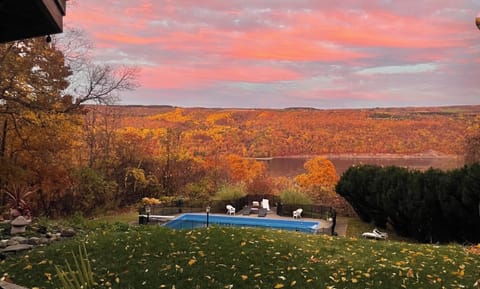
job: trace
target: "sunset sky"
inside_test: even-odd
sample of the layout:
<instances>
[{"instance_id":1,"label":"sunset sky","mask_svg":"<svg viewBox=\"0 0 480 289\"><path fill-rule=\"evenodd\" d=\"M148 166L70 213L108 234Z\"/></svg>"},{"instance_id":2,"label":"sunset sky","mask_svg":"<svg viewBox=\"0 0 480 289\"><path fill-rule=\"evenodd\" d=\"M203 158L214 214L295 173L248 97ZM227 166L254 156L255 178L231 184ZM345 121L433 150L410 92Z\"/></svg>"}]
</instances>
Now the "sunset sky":
<instances>
[{"instance_id":1,"label":"sunset sky","mask_svg":"<svg viewBox=\"0 0 480 289\"><path fill-rule=\"evenodd\" d=\"M340 108L416 106L480 104L480 31L475 25L475 19L480 11L480 0L342 0L338 1L316 0L135 0L70 0L65 20L66 27L82 28L95 45L95 60L115 65L134 65L140 68L140 87L134 91L121 94L120 104L169 105L188 107L207 107L276 108L295 107Z\"/></svg>"}]
</instances>

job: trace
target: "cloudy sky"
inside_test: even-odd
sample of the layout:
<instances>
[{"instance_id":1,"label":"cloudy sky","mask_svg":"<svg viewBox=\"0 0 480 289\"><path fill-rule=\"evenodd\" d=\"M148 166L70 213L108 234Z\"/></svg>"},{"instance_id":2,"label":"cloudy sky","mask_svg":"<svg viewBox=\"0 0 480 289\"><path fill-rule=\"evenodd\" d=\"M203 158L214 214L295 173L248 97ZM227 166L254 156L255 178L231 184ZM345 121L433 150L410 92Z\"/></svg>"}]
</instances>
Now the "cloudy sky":
<instances>
[{"instance_id":1,"label":"cloudy sky","mask_svg":"<svg viewBox=\"0 0 480 289\"><path fill-rule=\"evenodd\" d=\"M281 108L292 107L341 108L454 105L463 104L480 104L480 30L475 27L475 19L480 13L480 0L258 0L70 0L65 21L66 26L82 29L95 44L96 60L116 65L135 65L141 69L138 89L121 95L121 104L162 104L189 107L201 106L206 107Z\"/></svg>"}]
</instances>

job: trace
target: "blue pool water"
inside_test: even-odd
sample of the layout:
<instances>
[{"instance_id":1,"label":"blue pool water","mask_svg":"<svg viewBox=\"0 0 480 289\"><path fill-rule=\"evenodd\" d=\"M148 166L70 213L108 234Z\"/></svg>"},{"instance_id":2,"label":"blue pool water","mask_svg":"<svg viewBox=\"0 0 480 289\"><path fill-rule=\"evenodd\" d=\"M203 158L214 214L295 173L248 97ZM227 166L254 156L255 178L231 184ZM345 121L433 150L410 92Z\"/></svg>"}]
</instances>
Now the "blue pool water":
<instances>
[{"instance_id":1,"label":"blue pool water","mask_svg":"<svg viewBox=\"0 0 480 289\"><path fill-rule=\"evenodd\" d=\"M292 220L286 220L262 218L257 218L237 216L209 215L209 225L225 226L248 227L258 227L269 228L315 233L319 227L319 223L314 221ZM206 214L194 214L190 213L188 214L183 214L176 218L164 224L164 226L175 229L190 229L202 227L205 227L207 222L207 218Z\"/></svg>"}]
</instances>

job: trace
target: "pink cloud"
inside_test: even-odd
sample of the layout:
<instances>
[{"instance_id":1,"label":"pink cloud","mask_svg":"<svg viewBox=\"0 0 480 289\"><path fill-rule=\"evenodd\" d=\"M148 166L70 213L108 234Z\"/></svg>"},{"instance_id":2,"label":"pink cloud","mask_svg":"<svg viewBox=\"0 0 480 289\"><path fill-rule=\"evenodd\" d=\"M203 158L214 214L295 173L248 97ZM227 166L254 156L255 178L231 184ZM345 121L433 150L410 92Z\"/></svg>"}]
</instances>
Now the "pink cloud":
<instances>
[{"instance_id":1,"label":"pink cloud","mask_svg":"<svg viewBox=\"0 0 480 289\"><path fill-rule=\"evenodd\" d=\"M294 34L291 38L289 33L284 33L276 31L266 30L261 30L247 33L236 39L231 49L228 54L234 58L260 59L273 60L306 61L344 61L358 58L365 57L365 54L351 51L348 49L340 47L334 48L329 48L324 45L308 39L295 37Z\"/></svg>"},{"instance_id":2,"label":"pink cloud","mask_svg":"<svg viewBox=\"0 0 480 289\"><path fill-rule=\"evenodd\" d=\"M95 32L95 37L103 42L111 43L113 45L112 46L116 44L126 44L145 45L149 45L155 43L159 41L159 39L155 37L142 37L134 35L126 34L123 33L119 34L97 32L96 34Z\"/></svg>"},{"instance_id":3,"label":"pink cloud","mask_svg":"<svg viewBox=\"0 0 480 289\"><path fill-rule=\"evenodd\" d=\"M264 83L299 79L301 76L297 73L286 69L267 67L269 66L247 66L243 65L238 67L189 67L167 66L162 66L154 68L142 68L141 85L150 88L166 88L170 89L177 88L189 88L209 86L219 81L236 82L253 82Z\"/></svg>"},{"instance_id":4,"label":"pink cloud","mask_svg":"<svg viewBox=\"0 0 480 289\"><path fill-rule=\"evenodd\" d=\"M436 23L427 18L427 19L396 15L391 12L382 10L374 10L354 13L350 12L333 10L326 13L322 11L318 11L314 13L300 13L296 16L294 29L296 34L305 39L313 39L332 42L348 46L353 45L368 47L387 47L410 48L434 48L457 47L464 45L461 41L453 40L451 34L463 32L464 26L449 22Z\"/></svg>"}]
</instances>

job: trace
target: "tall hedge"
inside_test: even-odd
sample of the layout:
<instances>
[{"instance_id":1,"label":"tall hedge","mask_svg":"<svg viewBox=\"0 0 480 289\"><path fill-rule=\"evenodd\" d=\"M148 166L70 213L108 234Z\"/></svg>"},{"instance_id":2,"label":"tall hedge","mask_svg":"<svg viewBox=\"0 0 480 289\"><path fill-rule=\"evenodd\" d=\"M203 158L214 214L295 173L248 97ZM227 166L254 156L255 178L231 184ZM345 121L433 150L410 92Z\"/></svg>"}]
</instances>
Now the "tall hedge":
<instances>
[{"instance_id":1,"label":"tall hedge","mask_svg":"<svg viewBox=\"0 0 480 289\"><path fill-rule=\"evenodd\" d=\"M466 242L480 242L480 164L476 163L456 170L446 171L432 169L422 172L394 166L386 167L367 165L351 167L343 174L336 187L336 191L350 203L362 220L373 223L377 226L382 227L391 226L401 235L414 238L422 242L447 242L451 241Z\"/></svg>"}]
</instances>

